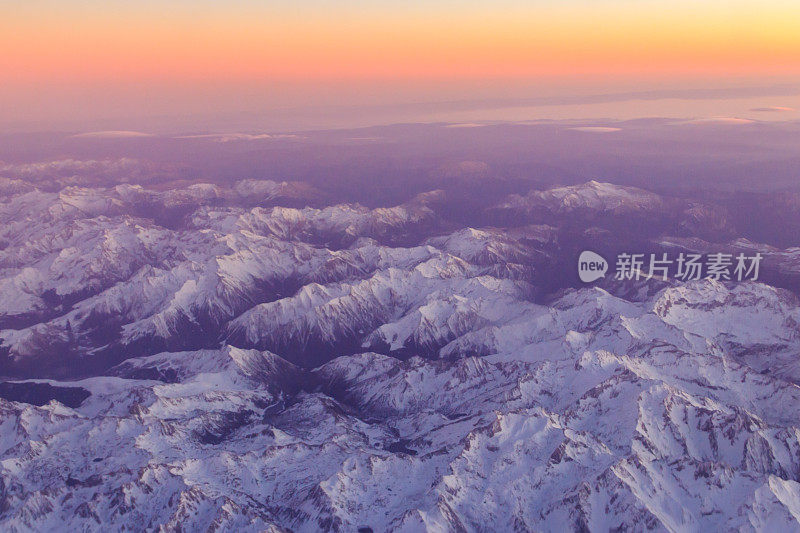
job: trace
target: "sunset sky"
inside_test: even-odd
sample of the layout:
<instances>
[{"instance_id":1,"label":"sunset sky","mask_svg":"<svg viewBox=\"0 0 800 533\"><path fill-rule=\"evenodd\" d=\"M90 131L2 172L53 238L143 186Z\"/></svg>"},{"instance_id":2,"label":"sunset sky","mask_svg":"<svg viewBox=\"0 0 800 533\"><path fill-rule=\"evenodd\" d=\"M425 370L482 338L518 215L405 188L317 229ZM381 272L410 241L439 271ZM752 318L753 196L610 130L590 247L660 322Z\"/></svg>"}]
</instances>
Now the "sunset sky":
<instances>
[{"instance_id":1,"label":"sunset sky","mask_svg":"<svg viewBox=\"0 0 800 533\"><path fill-rule=\"evenodd\" d=\"M764 84L764 80L784 80L800 78L800 3L795 0L668 0L596 0L460 2L450 1L361 2L321 0L282 2L246 0L214 1L22 0L0 3L0 94L11 106L0 112L0 120L42 119L45 114L65 117L86 111L95 101L98 116L120 107L141 108L142 112L166 113L174 103L185 114L211 104L230 109L224 98L264 89L262 106L347 103L395 88L394 98L416 101L466 96L472 88L483 87L480 97L492 96L493 86L537 84L581 89L624 82L648 87L691 80Z\"/></svg>"}]
</instances>

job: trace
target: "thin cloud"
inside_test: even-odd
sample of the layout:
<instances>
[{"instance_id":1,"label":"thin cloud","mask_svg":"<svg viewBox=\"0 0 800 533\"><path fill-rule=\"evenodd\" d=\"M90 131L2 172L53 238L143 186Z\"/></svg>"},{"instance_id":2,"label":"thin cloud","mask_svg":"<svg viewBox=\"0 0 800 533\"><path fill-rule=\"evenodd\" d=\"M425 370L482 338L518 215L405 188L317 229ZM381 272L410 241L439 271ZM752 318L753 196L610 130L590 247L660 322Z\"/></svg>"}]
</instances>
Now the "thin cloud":
<instances>
[{"instance_id":1,"label":"thin cloud","mask_svg":"<svg viewBox=\"0 0 800 533\"><path fill-rule=\"evenodd\" d=\"M258 134L236 133L217 133L213 134L201 134L181 136L176 137L180 139L206 139L221 143L241 141L274 140L299 138L298 136L290 134Z\"/></svg>"},{"instance_id":2,"label":"thin cloud","mask_svg":"<svg viewBox=\"0 0 800 533\"><path fill-rule=\"evenodd\" d=\"M128 138L151 137L155 135L137 131L119 130L110 130L108 131L104 131L88 132L72 135L73 138Z\"/></svg>"},{"instance_id":3,"label":"thin cloud","mask_svg":"<svg viewBox=\"0 0 800 533\"><path fill-rule=\"evenodd\" d=\"M710 118L695 119L671 123L674 125L743 125L756 123L754 120L732 117L714 117Z\"/></svg>"},{"instance_id":4,"label":"thin cloud","mask_svg":"<svg viewBox=\"0 0 800 533\"><path fill-rule=\"evenodd\" d=\"M622 131L621 128L612 127L590 126L585 126L583 127L572 127L567 129L574 131L584 132L591 133L609 133Z\"/></svg>"},{"instance_id":5,"label":"thin cloud","mask_svg":"<svg viewBox=\"0 0 800 533\"><path fill-rule=\"evenodd\" d=\"M455 123L451 124L448 124L443 127L450 128L476 128L486 126L486 124L476 123Z\"/></svg>"},{"instance_id":6,"label":"thin cloud","mask_svg":"<svg viewBox=\"0 0 800 533\"><path fill-rule=\"evenodd\" d=\"M777 106L768 106L766 107L762 107L752 108L751 111L756 112L794 112L797 110L791 107Z\"/></svg>"}]
</instances>

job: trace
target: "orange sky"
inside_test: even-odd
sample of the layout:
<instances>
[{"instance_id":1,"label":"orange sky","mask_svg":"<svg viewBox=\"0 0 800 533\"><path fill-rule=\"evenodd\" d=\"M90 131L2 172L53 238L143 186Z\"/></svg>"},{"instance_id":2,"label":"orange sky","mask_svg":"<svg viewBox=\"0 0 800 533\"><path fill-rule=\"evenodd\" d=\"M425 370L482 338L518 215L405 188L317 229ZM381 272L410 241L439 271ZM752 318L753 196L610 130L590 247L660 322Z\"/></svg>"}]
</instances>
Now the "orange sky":
<instances>
[{"instance_id":1,"label":"orange sky","mask_svg":"<svg viewBox=\"0 0 800 533\"><path fill-rule=\"evenodd\" d=\"M0 124L38 123L37 127L86 123L91 118L247 113L266 109L502 98L585 91L633 91L650 89L740 85L765 86L800 80L800 0L498 0L494 1L408 0L403 2L340 0L135 0L23 0L0 3L0 111Z\"/></svg>"},{"instance_id":2,"label":"orange sky","mask_svg":"<svg viewBox=\"0 0 800 533\"><path fill-rule=\"evenodd\" d=\"M433 2L428 4L375 2L370 4L301 1L293 8L273 6L274 2L170 2L167 10L157 2L110 2L21 2L0 7L0 71L7 82L29 84L63 81L101 82L135 80L239 80L494 78L502 77L695 74L730 75L795 74L800 72L800 2L746 1L669 2L658 0L620 1L582 0L476 3Z\"/></svg>"}]
</instances>

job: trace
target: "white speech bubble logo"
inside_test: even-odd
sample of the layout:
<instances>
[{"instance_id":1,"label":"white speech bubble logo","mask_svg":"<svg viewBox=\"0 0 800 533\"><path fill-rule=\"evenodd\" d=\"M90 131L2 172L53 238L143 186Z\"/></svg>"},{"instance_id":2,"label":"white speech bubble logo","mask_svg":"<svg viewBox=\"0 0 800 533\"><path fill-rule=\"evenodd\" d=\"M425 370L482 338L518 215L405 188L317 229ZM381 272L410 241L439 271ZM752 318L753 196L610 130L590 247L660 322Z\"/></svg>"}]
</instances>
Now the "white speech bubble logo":
<instances>
[{"instance_id":1,"label":"white speech bubble logo","mask_svg":"<svg viewBox=\"0 0 800 533\"><path fill-rule=\"evenodd\" d=\"M582 282L589 283L604 277L608 269L608 263L603 257L596 253L591 251L584 251L579 255L578 266L578 273Z\"/></svg>"}]
</instances>

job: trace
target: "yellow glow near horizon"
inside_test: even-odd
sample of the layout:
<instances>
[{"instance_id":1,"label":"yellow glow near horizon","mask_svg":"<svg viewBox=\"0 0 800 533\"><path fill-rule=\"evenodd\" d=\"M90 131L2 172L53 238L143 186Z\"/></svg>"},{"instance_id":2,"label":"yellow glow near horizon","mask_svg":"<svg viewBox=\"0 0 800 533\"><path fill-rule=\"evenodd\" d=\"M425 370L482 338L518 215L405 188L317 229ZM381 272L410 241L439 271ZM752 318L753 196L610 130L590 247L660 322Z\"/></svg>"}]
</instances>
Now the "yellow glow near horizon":
<instances>
[{"instance_id":1,"label":"yellow glow near horizon","mask_svg":"<svg viewBox=\"0 0 800 533\"><path fill-rule=\"evenodd\" d=\"M164 10L146 2L138 9L127 3L104 9L91 2L32 3L6 8L0 20L0 68L6 81L33 82L68 80L101 81L136 80L277 80L478 78L692 74L775 75L800 73L800 2L745 2L671 3L653 0L638 2L567 1L552 5L540 3L459 7L452 5L397 7L322 6L291 9L250 5L234 2L230 6L180 3Z\"/></svg>"}]
</instances>

